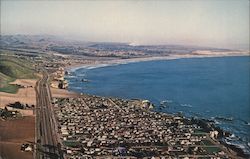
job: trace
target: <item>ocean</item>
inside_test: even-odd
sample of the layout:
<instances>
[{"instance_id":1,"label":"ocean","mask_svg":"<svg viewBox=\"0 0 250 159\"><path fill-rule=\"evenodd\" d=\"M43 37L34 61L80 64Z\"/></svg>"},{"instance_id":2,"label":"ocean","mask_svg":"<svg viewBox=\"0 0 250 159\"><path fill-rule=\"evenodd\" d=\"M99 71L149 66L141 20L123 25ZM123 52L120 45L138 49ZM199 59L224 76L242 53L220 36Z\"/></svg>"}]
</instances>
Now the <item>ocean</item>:
<instances>
[{"instance_id":1,"label":"ocean","mask_svg":"<svg viewBox=\"0 0 250 159\"><path fill-rule=\"evenodd\" d=\"M233 138L229 141L244 147L245 151L250 152L250 62L250 56L240 56L238 57L220 57L198 58L190 58L170 60L154 61L141 62L117 65L83 68L73 70L67 78L69 82L69 89L81 93L93 94L95 95L116 97L129 99L133 98L148 99L155 105L155 111L159 111L169 113L182 113L184 116L211 119L215 121L218 126L233 133Z\"/></svg>"}]
</instances>

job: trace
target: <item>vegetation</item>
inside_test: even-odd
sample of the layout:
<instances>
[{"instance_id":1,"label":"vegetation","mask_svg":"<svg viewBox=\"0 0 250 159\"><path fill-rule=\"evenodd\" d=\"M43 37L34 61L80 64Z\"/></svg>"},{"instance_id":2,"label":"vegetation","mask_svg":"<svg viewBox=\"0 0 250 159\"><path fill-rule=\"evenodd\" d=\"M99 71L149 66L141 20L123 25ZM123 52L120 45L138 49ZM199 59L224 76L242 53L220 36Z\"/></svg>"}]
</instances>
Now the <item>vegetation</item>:
<instances>
[{"instance_id":1,"label":"vegetation","mask_svg":"<svg viewBox=\"0 0 250 159\"><path fill-rule=\"evenodd\" d=\"M35 78L34 71L32 68L32 63L25 59L23 59L16 57L11 54L11 56L6 55L6 53L4 56L3 52L0 52L0 91L3 92L12 93L16 93L19 87L15 85L9 84L11 82L18 78L20 79L29 78Z\"/></svg>"},{"instance_id":2,"label":"vegetation","mask_svg":"<svg viewBox=\"0 0 250 159\"><path fill-rule=\"evenodd\" d=\"M15 103L8 104L8 106L13 108L20 109L24 109L25 106L19 102L15 102Z\"/></svg>"},{"instance_id":3,"label":"vegetation","mask_svg":"<svg viewBox=\"0 0 250 159\"><path fill-rule=\"evenodd\" d=\"M79 142L73 141L63 141L63 143L65 146L72 147L79 147L81 144Z\"/></svg>"},{"instance_id":4,"label":"vegetation","mask_svg":"<svg viewBox=\"0 0 250 159\"><path fill-rule=\"evenodd\" d=\"M204 148L208 154L212 154L220 152L222 150L220 148L215 146L216 147L206 147Z\"/></svg>"},{"instance_id":5,"label":"vegetation","mask_svg":"<svg viewBox=\"0 0 250 159\"><path fill-rule=\"evenodd\" d=\"M0 108L0 118L4 119L11 118L21 117L21 114L19 112L15 111L10 111L5 107L4 109Z\"/></svg>"},{"instance_id":6,"label":"vegetation","mask_svg":"<svg viewBox=\"0 0 250 159\"><path fill-rule=\"evenodd\" d=\"M8 83L13 81L15 79L13 78L12 78L0 72L0 91L7 92L16 92L18 88L17 86L8 84Z\"/></svg>"},{"instance_id":7,"label":"vegetation","mask_svg":"<svg viewBox=\"0 0 250 159\"><path fill-rule=\"evenodd\" d=\"M214 145L211 141L207 140L203 140L202 143L205 145L209 146Z\"/></svg>"}]
</instances>

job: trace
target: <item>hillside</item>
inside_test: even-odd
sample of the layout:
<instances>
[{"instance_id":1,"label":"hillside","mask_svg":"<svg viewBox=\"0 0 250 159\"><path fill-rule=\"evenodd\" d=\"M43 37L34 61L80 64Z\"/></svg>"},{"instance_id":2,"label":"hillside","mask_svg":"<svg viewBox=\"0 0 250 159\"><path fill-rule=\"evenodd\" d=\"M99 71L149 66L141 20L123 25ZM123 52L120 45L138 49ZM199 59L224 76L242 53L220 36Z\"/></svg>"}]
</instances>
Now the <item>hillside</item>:
<instances>
[{"instance_id":1,"label":"hillside","mask_svg":"<svg viewBox=\"0 0 250 159\"><path fill-rule=\"evenodd\" d=\"M19 59L13 56L0 55L0 91L5 92L11 93L15 93L18 89L18 87L14 85L9 84L9 82L11 82L18 78L20 79L29 78L35 78L34 71L32 68L32 63L24 59Z\"/></svg>"}]
</instances>

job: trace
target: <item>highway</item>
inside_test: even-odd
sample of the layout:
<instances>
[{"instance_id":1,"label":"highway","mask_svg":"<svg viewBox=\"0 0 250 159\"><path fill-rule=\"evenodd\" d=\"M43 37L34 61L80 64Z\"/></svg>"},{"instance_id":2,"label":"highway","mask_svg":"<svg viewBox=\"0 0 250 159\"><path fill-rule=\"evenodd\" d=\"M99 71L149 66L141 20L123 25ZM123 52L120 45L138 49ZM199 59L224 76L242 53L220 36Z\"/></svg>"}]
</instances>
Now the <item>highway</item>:
<instances>
[{"instance_id":1,"label":"highway","mask_svg":"<svg viewBox=\"0 0 250 159\"><path fill-rule=\"evenodd\" d=\"M51 104L51 94L49 84L48 86L49 81L49 77L46 71L43 71L43 75L42 77L37 83L35 88L36 92L36 100L37 104L36 109L36 147L34 157L36 159L58 159L63 158L62 155L60 148L60 145L58 141L56 129L56 122Z\"/></svg>"}]
</instances>

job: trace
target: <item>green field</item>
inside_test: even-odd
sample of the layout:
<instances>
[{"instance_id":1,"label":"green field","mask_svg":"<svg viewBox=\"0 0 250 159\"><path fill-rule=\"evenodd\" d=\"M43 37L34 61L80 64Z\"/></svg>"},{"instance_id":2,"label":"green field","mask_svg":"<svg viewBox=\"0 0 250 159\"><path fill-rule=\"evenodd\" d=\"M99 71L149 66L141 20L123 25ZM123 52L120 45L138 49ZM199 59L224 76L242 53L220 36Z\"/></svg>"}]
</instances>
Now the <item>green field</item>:
<instances>
[{"instance_id":1,"label":"green field","mask_svg":"<svg viewBox=\"0 0 250 159\"><path fill-rule=\"evenodd\" d=\"M63 143L65 146L72 147L77 147L81 144L79 142L73 141L63 141Z\"/></svg>"},{"instance_id":2,"label":"green field","mask_svg":"<svg viewBox=\"0 0 250 159\"><path fill-rule=\"evenodd\" d=\"M1 50L0 55L0 92L15 93L17 92L18 88L18 86L10 84L8 83L14 81L18 78L21 79L25 79L36 78L36 76L34 74L34 70L32 69L33 65L30 61L13 56L4 55L2 54L3 52Z\"/></svg>"},{"instance_id":3,"label":"green field","mask_svg":"<svg viewBox=\"0 0 250 159\"><path fill-rule=\"evenodd\" d=\"M194 134L205 134L207 133L201 130L196 129L194 132Z\"/></svg>"},{"instance_id":4,"label":"green field","mask_svg":"<svg viewBox=\"0 0 250 159\"><path fill-rule=\"evenodd\" d=\"M206 150L207 154L212 154L220 152L222 150L218 147L205 147L204 149Z\"/></svg>"},{"instance_id":5,"label":"green field","mask_svg":"<svg viewBox=\"0 0 250 159\"><path fill-rule=\"evenodd\" d=\"M209 146L214 145L211 141L207 140L202 140L202 142L204 145L208 145Z\"/></svg>"}]
</instances>

